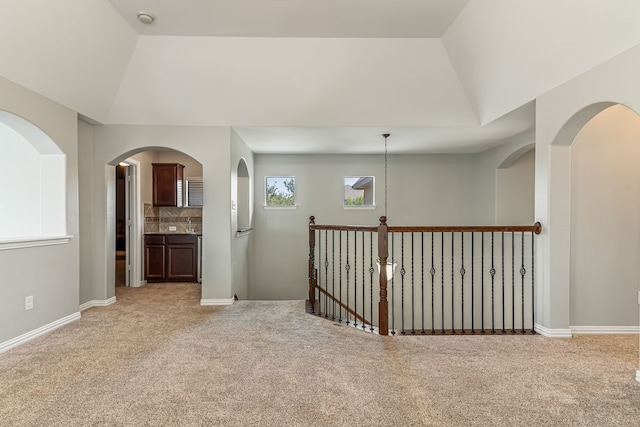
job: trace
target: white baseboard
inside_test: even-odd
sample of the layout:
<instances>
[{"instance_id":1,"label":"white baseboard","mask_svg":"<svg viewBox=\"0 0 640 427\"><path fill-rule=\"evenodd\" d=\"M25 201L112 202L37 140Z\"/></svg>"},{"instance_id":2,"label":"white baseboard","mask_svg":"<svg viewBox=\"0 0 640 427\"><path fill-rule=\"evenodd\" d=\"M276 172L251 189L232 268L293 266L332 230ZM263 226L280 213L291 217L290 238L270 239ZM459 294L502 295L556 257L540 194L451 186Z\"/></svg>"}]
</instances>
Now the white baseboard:
<instances>
[{"instance_id":1,"label":"white baseboard","mask_svg":"<svg viewBox=\"0 0 640 427\"><path fill-rule=\"evenodd\" d=\"M572 338L572 329L550 329L538 324L535 324L534 330L541 335L552 338Z\"/></svg>"},{"instance_id":2,"label":"white baseboard","mask_svg":"<svg viewBox=\"0 0 640 427\"><path fill-rule=\"evenodd\" d=\"M116 302L116 298L115 296L105 300L92 300L87 302L79 306L80 311L83 311L90 308L95 307L102 307L110 305Z\"/></svg>"},{"instance_id":3,"label":"white baseboard","mask_svg":"<svg viewBox=\"0 0 640 427\"><path fill-rule=\"evenodd\" d=\"M579 334L635 334L640 333L640 327L636 326L570 326L572 333Z\"/></svg>"},{"instance_id":4,"label":"white baseboard","mask_svg":"<svg viewBox=\"0 0 640 427\"><path fill-rule=\"evenodd\" d=\"M636 373L636 381L640 382L640 370L637 370Z\"/></svg>"},{"instance_id":5,"label":"white baseboard","mask_svg":"<svg viewBox=\"0 0 640 427\"><path fill-rule=\"evenodd\" d=\"M201 299L200 301L200 305L205 306L225 306L232 305L234 302L234 298L230 298L228 299Z\"/></svg>"},{"instance_id":6,"label":"white baseboard","mask_svg":"<svg viewBox=\"0 0 640 427\"><path fill-rule=\"evenodd\" d=\"M80 312L77 312L41 327L0 344L0 353L4 352L10 349L25 343L26 342L52 331L58 328L81 318Z\"/></svg>"}]
</instances>

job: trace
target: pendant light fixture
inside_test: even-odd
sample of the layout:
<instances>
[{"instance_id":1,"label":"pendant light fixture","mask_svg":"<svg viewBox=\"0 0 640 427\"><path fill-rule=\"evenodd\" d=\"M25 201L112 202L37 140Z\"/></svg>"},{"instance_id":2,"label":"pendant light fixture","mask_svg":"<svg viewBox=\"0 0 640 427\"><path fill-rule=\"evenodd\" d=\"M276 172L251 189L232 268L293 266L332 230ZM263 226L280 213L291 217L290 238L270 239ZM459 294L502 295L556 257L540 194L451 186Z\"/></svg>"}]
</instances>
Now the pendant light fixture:
<instances>
[{"instance_id":1,"label":"pendant light fixture","mask_svg":"<svg viewBox=\"0 0 640 427\"><path fill-rule=\"evenodd\" d=\"M387 140L390 135L389 133L381 134L384 138L384 217L387 218L387 201L388 179L387 175L388 165L387 156L388 152L387 145ZM392 279L395 268L397 264L394 260L387 260L386 267L386 272L387 282ZM380 264L380 259L378 258L376 262L378 268L378 272L380 272L381 265Z\"/></svg>"}]
</instances>

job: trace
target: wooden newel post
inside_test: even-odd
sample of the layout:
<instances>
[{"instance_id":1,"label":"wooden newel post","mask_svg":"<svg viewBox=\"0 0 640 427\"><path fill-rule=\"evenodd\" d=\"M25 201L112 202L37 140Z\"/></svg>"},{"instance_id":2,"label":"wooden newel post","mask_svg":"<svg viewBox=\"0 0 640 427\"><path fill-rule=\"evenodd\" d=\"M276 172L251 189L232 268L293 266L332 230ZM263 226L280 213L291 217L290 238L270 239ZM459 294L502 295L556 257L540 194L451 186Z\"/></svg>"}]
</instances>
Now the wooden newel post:
<instances>
[{"instance_id":1,"label":"wooden newel post","mask_svg":"<svg viewBox=\"0 0 640 427\"><path fill-rule=\"evenodd\" d=\"M379 316L379 320L378 322L380 335L388 335L388 311L387 288L387 273L388 251L388 232L386 223L387 219L386 216L381 216L378 231L378 255L380 268L379 270L380 297L378 310Z\"/></svg>"},{"instance_id":2,"label":"wooden newel post","mask_svg":"<svg viewBox=\"0 0 640 427\"><path fill-rule=\"evenodd\" d=\"M311 306L311 312L314 313L315 311L315 244L315 230L311 227L315 225L315 217L310 215L309 222L309 250L308 269L309 291L308 289L309 297L309 302Z\"/></svg>"}]
</instances>

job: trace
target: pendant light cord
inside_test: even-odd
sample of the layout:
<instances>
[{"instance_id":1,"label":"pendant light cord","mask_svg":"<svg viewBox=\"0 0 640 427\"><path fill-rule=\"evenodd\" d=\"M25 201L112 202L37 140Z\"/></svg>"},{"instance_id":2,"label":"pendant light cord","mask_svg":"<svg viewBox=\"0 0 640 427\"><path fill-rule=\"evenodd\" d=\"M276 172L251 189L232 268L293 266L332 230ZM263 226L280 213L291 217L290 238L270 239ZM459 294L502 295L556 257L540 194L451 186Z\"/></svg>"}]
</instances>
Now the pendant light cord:
<instances>
[{"instance_id":1,"label":"pendant light cord","mask_svg":"<svg viewBox=\"0 0 640 427\"><path fill-rule=\"evenodd\" d=\"M389 134L385 134L381 135L385 138L384 155L384 207L384 215L386 218L387 214L387 186L388 188L387 181L387 138L391 135Z\"/></svg>"}]
</instances>

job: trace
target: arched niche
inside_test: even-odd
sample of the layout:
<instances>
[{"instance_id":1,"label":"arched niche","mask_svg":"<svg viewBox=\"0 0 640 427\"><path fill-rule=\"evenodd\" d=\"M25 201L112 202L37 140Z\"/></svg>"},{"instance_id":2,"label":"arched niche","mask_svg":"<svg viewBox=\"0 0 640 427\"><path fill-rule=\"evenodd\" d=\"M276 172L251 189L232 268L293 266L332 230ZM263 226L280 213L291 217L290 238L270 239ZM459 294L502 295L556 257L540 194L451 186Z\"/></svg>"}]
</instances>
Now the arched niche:
<instances>
[{"instance_id":1,"label":"arched niche","mask_svg":"<svg viewBox=\"0 0 640 427\"><path fill-rule=\"evenodd\" d=\"M3 207L0 211L0 240L34 240L66 236L66 156L50 137L32 123L7 111L0 111L0 149L4 154L6 160L0 170L0 197L3 202Z\"/></svg>"},{"instance_id":2,"label":"arched niche","mask_svg":"<svg viewBox=\"0 0 640 427\"><path fill-rule=\"evenodd\" d=\"M244 158L241 158L238 163L237 170L237 192L236 196L237 204L237 225L238 231L244 231L251 228L250 208L251 184L248 167Z\"/></svg>"}]
</instances>

